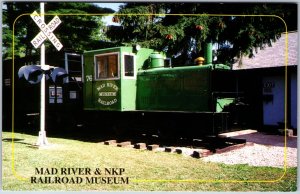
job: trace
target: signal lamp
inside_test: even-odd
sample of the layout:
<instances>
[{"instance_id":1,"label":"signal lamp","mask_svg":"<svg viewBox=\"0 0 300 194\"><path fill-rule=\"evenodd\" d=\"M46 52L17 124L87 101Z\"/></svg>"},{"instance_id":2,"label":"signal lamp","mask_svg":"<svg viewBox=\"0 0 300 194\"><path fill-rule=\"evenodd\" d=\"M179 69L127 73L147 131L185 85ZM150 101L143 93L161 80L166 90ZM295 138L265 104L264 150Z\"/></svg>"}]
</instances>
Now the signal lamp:
<instances>
[{"instance_id":1,"label":"signal lamp","mask_svg":"<svg viewBox=\"0 0 300 194\"><path fill-rule=\"evenodd\" d=\"M66 83L66 79L65 79L68 75L65 69L58 67L53 67L47 66L47 69L43 70L42 68L41 70L41 66L35 65L26 65L24 66L23 66L19 69L18 74L19 79L24 78L31 84L36 84L40 82L42 78L43 74L45 74L45 79L48 80L51 76L52 81L55 83Z\"/></svg>"},{"instance_id":2,"label":"signal lamp","mask_svg":"<svg viewBox=\"0 0 300 194\"><path fill-rule=\"evenodd\" d=\"M36 84L40 82L42 78L42 75L43 71L40 66L33 65L29 65L27 66L23 66L19 69L18 74L19 78L25 77L24 78L31 84Z\"/></svg>"},{"instance_id":3,"label":"signal lamp","mask_svg":"<svg viewBox=\"0 0 300 194\"><path fill-rule=\"evenodd\" d=\"M65 79L68 75L65 69L58 67L56 68L54 68L51 73L50 76L54 83L61 82L66 83L66 79Z\"/></svg>"}]
</instances>

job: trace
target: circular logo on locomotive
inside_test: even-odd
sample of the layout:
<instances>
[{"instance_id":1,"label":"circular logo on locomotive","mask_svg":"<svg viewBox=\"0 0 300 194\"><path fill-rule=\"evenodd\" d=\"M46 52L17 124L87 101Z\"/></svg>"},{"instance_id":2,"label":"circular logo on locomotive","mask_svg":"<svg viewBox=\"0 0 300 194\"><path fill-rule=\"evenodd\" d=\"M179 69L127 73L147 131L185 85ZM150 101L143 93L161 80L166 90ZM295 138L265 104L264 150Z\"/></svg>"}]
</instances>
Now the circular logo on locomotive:
<instances>
[{"instance_id":1,"label":"circular logo on locomotive","mask_svg":"<svg viewBox=\"0 0 300 194\"><path fill-rule=\"evenodd\" d=\"M118 100L117 99L118 90L119 90L118 86L113 83L103 83L105 84L101 84L97 89L98 93L98 103L103 104L101 105L109 106L114 104L117 103Z\"/></svg>"}]
</instances>

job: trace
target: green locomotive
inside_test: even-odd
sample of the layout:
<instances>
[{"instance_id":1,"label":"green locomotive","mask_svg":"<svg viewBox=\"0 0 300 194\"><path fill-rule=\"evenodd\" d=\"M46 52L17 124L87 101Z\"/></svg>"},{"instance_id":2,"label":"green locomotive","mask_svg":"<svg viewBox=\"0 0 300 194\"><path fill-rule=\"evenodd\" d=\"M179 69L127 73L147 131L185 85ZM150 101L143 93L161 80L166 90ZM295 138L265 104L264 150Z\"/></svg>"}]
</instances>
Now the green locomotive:
<instances>
[{"instance_id":1,"label":"green locomotive","mask_svg":"<svg viewBox=\"0 0 300 194\"><path fill-rule=\"evenodd\" d=\"M224 109L236 101L237 97L234 75L228 66L220 64L212 64L212 57L211 44L208 43L205 55L206 61L204 64L177 67L173 67L163 53L157 52L151 49L132 47L119 47L97 50L88 51L84 53L84 75L83 94L84 110L92 112L91 114L99 113L99 121L103 122L108 121L113 123L123 128L133 128L135 126L154 129L158 129L164 132L170 132L179 133L183 131L193 134L215 134L228 129L228 118L231 113Z\"/></svg>"}]
</instances>

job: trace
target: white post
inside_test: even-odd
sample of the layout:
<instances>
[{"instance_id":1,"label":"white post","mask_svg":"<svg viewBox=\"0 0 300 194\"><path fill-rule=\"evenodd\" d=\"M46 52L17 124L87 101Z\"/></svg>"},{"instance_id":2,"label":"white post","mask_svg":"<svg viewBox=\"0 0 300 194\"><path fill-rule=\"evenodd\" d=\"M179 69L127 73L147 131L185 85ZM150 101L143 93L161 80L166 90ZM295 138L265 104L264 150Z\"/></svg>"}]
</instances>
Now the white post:
<instances>
[{"instance_id":1,"label":"white post","mask_svg":"<svg viewBox=\"0 0 300 194\"><path fill-rule=\"evenodd\" d=\"M46 75L42 74L41 84L40 97L40 128L39 135L37 143L37 146L43 146L48 145L45 128L45 94L46 90L45 81L45 76ZM45 69L45 47L44 42L41 46L41 54L40 61L41 69ZM40 3L40 12L42 20L43 22L44 20L44 3Z\"/></svg>"}]
</instances>

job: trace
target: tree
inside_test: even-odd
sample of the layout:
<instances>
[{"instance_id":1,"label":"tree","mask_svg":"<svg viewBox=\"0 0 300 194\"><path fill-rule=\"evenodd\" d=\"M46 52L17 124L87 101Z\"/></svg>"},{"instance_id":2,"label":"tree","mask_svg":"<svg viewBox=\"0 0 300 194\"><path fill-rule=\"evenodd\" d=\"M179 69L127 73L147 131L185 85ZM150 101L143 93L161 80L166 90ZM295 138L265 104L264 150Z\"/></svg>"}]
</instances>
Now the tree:
<instances>
[{"instance_id":1,"label":"tree","mask_svg":"<svg viewBox=\"0 0 300 194\"><path fill-rule=\"evenodd\" d=\"M22 56L26 55L29 51L30 50L28 47L28 41L24 42L24 37L33 38L30 31L33 29L31 28L26 28L26 26L21 26L33 22L28 19L30 18L24 18L23 23L25 24L21 24L18 20L16 20L19 15L26 13L30 9L34 10L37 8L38 4L28 3L27 4L21 3L13 3L5 2L3 8L3 50L2 52L4 60L6 58L11 58L12 54L12 50L13 44L14 41L15 51L15 55L18 56ZM13 32L13 27L14 29L14 35Z\"/></svg>"},{"instance_id":2,"label":"tree","mask_svg":"<svg viewBox=\"0 0 300 194\"><path fill-rule=\"evenodd\" d=\"M110 9L97 7L96 5L89 3L84 3L50 2L45 4L45 23L48 23L57 13L62 21L62 24L55 29L54 33L63 44L65 50L68 49L78 51L93 49L96 45L95 42L98 42L103 38L104 34L100 29L105 27L102 21L101 22L102 15L84 15L92 13L98 14L105 13L113 13L114 11ZM3 46L4 50L2 52L4 59L12 57L12 43L14 38L15 56L30 56L39 51L32 46L30 41L38 34L40 30L36 25L28 14L32 13L35 9L39 13L39 3L35 2L27 3L29 2L5 2L3 12ZM56 51L49 41L45 41L47 48L47 52ZM14 35L13 32L13 27L14 29Z\"/></svg>"},{"instance_id":3,"label":"tree","mask_svg":"<svg viewBox=\"0 0 300 194\"><path fill-rule=\"evenodd\" d=\"M218 56L218 62L229 64L233 62L235 57L240 57L241 55L254 56L253 49L264 48L266 45L271 46L272 42L277 40L285 30L285 26L283 20L287 23L288 30L293 30L297 29L297 4L284 4L250 3L246 4L238 3L126 3L115 16L115 21L121 24L121 28L116 31L113 29L108 32L109 37L120 44L123 43L129 45L133 43L137 43L143 46L166 51L168 55L176 59L179 64L184 64L183 60L190 59L200 55L203 49L203 43L209 42L217 43L219 45ZM264 15L277 15L275 16L262 16ZM123 34L119 37L117 34Z\"/></svg>"},{"instance_id":4,"label":"tree","mask_svg":"<svg viewBox=\"0 0 300 194\"><path fill-rule=\"evenodd\" d=\"M94 14L109 13L113 13L114 11L110 9L106 8L100 8L92 4L84 3L70 3L67 2L63 3L52 3L47 5L48 13L51 14L63 14L60 16L64 23L55 31L58 35L63 41L64 46L66 49L77 50L81 51L95 49L95 43L101 41L106 38L103 31L101 29L105 29L105 26L101 19L102 19L102 15L92 15ZM51 15L49 19L53 19ZM87 13L89 15L83 15Z\"/></svg>"}]
</instances>

